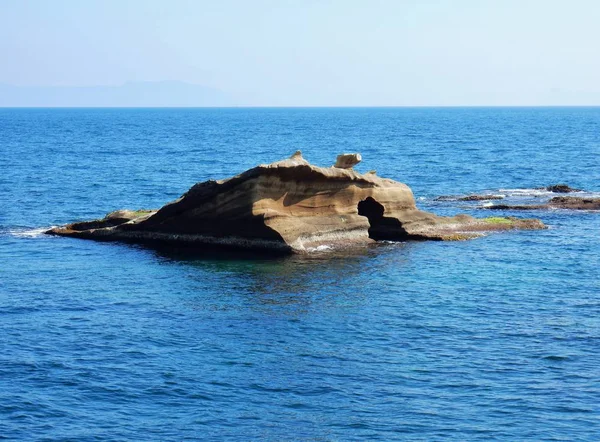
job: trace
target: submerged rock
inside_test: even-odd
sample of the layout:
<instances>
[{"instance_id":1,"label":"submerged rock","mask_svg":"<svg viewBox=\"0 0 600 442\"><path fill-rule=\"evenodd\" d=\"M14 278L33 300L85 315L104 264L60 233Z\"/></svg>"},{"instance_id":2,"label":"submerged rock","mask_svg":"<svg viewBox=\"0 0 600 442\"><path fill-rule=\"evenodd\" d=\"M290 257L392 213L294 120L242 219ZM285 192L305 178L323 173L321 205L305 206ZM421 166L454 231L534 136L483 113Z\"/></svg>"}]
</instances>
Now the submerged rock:
<instances>
[{"instance_id":1,"label":"submerged rock","mask_svg":"<svg viewBox=\"0 0 600 442\"><path fill-rule=\"evenodd\" d=\"M373 173L361 174L351 169L335 167L323 168L309 164L297 151L291 158L266 165L260 165L232 178L224 180L198 183L181 197L156 211L116 211L101 220L75 223L49 230L49 234L106 241L153 242L206 246L214 245L286 252L301 252L324 245L345 244L364 244L378 240L456 240L480 236L481 232L514 229L544 229L541 221L510 218L476 219L470 216L441 217L417 209L412 191L405 184L379 177Z\"/></svg>"},{"instance_id":2,"label":"submerged rock","mask_svg":"<svg viewBox=\"0 0 600 442\"><path fill-rule=\"evenodd\" d=\"M467 195L469 196L462 197L457 200L460 201L482 201L495 200L499 200L504 199L504 196L500 195Z\"/></svg>"},{"instance_id":3,"label":"submerged rock","mask_svg":"<svg viewBox=\"0 0 600 442\"><path fill-rule=\"evenodd\" d=\"M488 194L484 195L472 194L473 195L461 196L446 195L440 196L435 198L434 201L458 201L462 202L473 201L478 201L499 200L504 199L504 195L496 195Z\"/></svg>"}]
</instances>

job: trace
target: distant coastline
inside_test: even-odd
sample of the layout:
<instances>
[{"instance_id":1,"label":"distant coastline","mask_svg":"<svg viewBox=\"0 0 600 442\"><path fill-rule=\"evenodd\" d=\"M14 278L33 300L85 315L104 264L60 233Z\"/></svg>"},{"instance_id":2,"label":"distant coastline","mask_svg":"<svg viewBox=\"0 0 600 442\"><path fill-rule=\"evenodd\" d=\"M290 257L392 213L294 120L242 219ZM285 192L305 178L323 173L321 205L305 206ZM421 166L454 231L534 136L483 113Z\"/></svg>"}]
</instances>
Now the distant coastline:
<instances>
[{"instance_id":1,"label":"distant coastline","mask_svg":"<svg viewBox=\"0 0 600 442\"><path fill-rule=\"evenodd\" d=\"M320 108L327 109L371 109L375 108L442 109L454 108L458 109L473 108L489 109L508 108L593 108L600 107L600 97L597 104L540 104L536 105L520 104L491 105L483 104L399 104L395 105L367 104L341 104L337 105L315 104L251 104L246 100L235 97L222 90L206 86L179 81L149 81L137 82L129 81L119 85L79 86L22 86L0 83L0 108L211 108L302 109Z\"/></svg>"}]
</instances>

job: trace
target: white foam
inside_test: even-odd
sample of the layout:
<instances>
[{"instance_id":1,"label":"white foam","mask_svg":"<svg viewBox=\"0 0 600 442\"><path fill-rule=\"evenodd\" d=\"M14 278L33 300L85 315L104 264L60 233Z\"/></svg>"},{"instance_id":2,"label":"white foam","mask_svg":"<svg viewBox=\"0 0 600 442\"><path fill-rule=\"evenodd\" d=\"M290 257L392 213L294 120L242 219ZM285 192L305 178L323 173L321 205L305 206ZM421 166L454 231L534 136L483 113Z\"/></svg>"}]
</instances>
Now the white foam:
<instances>
[{"instance_id":1,"label":"white foam","mask_svg":"<svg viewBox=\"0 0 600 442\"><path fill-rule=\"evenodd\" d=\"M596 198L600 197L600 192L592 191L580 191L564 193L556 192L551 192L545 189L524 188L522 189L499 189L499 192L505 193L507 197L537 197L574 196L581 197Z\"/></svg>"},{"instance_id":2,"label":"white foam","mask_svg":"<svg viewBox=\"0 0 600 442\"><path fill-rule=\"evenodd\" d=\"M49 227L45 227L30 229L12 229L8 232L11 236L23 238L38 238L43 236L46 231L57 226L51 226Z\"/></svg>"},{"instance_id":3,"label":"white foam","mask_svg":"<svg viewBox=\"0 0 600 442\"><path fill-rule=\"evenodd\" d=\"M553 193L543 189L527 188L522 189L500 189L498 191L506 194L510 196L543 196L552 195Z\"/></svg>"}]
</instances>

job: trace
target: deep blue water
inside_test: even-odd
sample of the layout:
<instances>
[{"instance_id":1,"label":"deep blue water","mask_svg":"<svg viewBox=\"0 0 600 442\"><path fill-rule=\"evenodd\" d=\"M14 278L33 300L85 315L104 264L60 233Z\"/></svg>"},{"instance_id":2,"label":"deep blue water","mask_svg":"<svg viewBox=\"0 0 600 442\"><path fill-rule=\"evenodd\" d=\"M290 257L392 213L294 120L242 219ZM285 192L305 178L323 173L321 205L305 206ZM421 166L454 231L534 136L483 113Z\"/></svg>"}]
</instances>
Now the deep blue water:
<instances>
[{"instance_id":1,"label":"deep blue water","mask_svg":"<svg viewBox=\"0 0 600 442\"><path fill-rule=\"evenodd\" d=\"M194 182L231 176L257 164L283 159L299 148L310 162L330 166L339 152L362 152L361 169L410 184L421 207L442 214L465 212L489 217L476 203L434 202L434 196L489 191L535 201L538 193L514 191L563 182L593 192L600 191L600 108L411 109L0 109L0 438L12 440L442 440L600 440L600 213L559 211L516 214L539 217L551 227L544 231L495 234L469 242L388 244L353 253L318 253L305 257L262 259L202 256L124 245L42 236L40 229L81 219L96 218L118 208L155 208L183 194Z\"/></svg>"}]
</instances>

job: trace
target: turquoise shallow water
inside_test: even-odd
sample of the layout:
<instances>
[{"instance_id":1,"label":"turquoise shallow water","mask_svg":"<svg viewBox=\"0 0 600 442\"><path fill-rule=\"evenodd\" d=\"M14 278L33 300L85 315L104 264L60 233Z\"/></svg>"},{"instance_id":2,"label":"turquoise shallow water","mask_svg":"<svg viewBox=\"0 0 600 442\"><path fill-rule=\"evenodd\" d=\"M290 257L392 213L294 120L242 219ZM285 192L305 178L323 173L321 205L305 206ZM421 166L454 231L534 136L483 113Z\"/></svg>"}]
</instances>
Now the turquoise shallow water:
<instances>
[{"instance_id":1,"label":"turquoise shallow water","mask_svg":"<svg viewBox=\"0 0 600 442\"><path fill-rule=\"evenodd\" d=\"M501 214L540 217L551 227L544 231L495 234L470 242L385 244L355 253L334 252L275 259L193 255L177 251L49 237L39 234L41 229L79 219L97 218L117 208L153 208L177 197L197 181L234 175L256 164L285 158L299 148L312 163L328 166L340 152L362 152L364 161L358 168L410 184L421 207L441 214L466 213L489 217L476 203L435 202L436 195L495 192L523 202L549 196L529 189L562 181L593 192L600 192L600 108L444 109L1 109L0 124L0 439L17 440L584 440L600 440L600 213L561 211Z\"/></svg>"}]
</instances>

